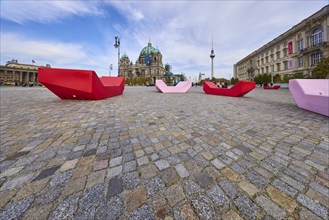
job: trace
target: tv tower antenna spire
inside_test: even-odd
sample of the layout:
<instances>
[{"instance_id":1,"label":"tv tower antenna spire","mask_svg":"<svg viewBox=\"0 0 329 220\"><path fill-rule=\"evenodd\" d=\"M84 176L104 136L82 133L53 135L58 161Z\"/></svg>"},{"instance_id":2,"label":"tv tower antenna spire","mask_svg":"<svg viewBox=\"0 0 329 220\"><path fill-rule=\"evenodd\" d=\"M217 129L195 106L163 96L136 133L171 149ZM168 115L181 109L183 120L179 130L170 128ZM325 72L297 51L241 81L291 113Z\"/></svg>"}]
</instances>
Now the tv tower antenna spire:
<instances>
[{"instance_id":1,"label":"tv tower antenna spire","mask_svg":"<svg viewBox=\"0 0 329 220\"><path fill-rule=\"evenodd\" d=\"M213 46L213 34L212 37L212 47L210 56L211 60L211 79L214 78L214 67L213 60L215 56Z\"/></svg>"}]
</instances>

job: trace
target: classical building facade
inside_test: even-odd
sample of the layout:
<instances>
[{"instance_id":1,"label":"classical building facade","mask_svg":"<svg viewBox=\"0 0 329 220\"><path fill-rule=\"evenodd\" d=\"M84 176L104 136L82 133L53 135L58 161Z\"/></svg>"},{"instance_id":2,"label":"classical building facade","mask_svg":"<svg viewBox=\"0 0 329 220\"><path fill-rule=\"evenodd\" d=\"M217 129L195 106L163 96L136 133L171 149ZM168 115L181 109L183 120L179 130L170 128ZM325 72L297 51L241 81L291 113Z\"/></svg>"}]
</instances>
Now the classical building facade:
<instances>
[{"instance_id":1,"label":"classical building facade","mask_svg":"<svg viewBox=\"0 0 329 220\"><path fill-rule=\"evenodd\" d=\"M38 67L44 67L44 66L40 66L28 64L24 64L18 63L18 60L14 60L8 61L7 60L6 65L0 65L0 82L1 84L14 85L28 85L32 83L34 84L32 85L39 85L38 78ZM49 67L51 66L48 64L45 66Z\"/></svg>"},{"instance_id":2,"label":"classical building facade","mask_svg":"<svg viewBox=\"0 0 329 220\"><path fill-rule=\"evenodd\" d=\"M286 75L290 76L298 72L302 73L305 75L311 75L312 70L322 57L326 57L329 56L329 7L328 5L296 25L287 31L268 43L239 61L233 66L234 72L234 77L246 80L251 80L258 74L267 74L274 75L278 74L282 77Z\"/></svg>"},{"instance_id":3,"label":"classical building facade","mask_svg":"<svg viewBox=\"0 0 329 220\"><path fill-rule=\"evenodd\" d=\"M125 53L120 59L120 76L127 78L125 79L142 78L150 78L150 83L154 84L156 79L163 79L165 72L162 61L162 55L160 51L152 46L150 41L147 46L142 49L137 60L134 64Z\"/></svg>"}]
</instances>

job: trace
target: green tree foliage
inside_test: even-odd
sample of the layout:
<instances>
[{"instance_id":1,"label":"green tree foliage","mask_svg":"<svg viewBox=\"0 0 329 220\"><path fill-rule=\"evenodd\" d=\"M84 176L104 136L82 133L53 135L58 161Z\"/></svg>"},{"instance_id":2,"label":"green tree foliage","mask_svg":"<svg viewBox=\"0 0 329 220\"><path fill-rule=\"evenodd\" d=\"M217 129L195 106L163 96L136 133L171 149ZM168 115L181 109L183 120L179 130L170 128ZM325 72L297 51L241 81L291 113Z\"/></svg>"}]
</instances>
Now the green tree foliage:
<instances>
[{"instance_id":1,"label":"green tree foliage","mask_svg":"<svg viewBox=\"0 0 329 220\"><path fill-rule=\"evenodd\" d=\"M313 70L312 73L311 77L313 78L320 79L329 78L329 57L323 57L321 60Z\"/></svg>"},{"instance_id":2,"label":"green tree foliage","mask_svg":"<svg viewBox=\"0 0 329 220\"><path fill-rule=\"evenodd\" d=\"M240 80L237 78L232 77L230 81L231 86L232 85L234 85Z\"/></svg>"},{"instance_id":3,"label":"green tree foliage","mask_svg":"<svg viewBox=\"0 0 329 220\"><path fill-rule=\"evenodd\" d=\"M259 74L255 76L253 80L256 84L262 84L262 75Z\"/></svg>"},{"instance_id":4,"label":"green tree foliage","mask_svg":"<svg viewBox=\"0 0 329 220\"><path fill-rule=\"evenodd\" d=\"M281 75L277 74L273 77L273 82L276 83L280 83L281 81Z\"/></svg>"},{"instance_id":5,"label":"green tree foliage","mask_svg":"<svg viewBox=\"0 0 329 220\"><path fill-rule=\"evenodd\" d=\"M271 82L271 75L267 74L259 74L255 76L253 80L255 82L257 83L255 84L264 84L268 83L267 84Z\"/></svg>"}]
</instances>

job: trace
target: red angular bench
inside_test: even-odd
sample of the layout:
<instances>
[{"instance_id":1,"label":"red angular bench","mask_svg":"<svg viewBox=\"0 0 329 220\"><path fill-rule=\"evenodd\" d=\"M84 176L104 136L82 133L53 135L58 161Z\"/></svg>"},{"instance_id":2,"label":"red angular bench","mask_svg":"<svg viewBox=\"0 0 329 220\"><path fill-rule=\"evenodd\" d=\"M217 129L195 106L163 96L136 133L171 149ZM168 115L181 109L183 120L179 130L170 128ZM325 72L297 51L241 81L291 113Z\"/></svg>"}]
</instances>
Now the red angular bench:
<instances>
[{"instance_id":1,"label":"red angular bench","mask_svg":"<svg viewBox=\"0 0 329 220\"><path fill-rule=\"evenodd\" d=\"M219 88L212 82L204 82L203 85L203 89L206 94L217 95L223 96L240 97L244 96L246 94L251 91L256 87L256 83L254 82L244 81L240 81L233 86L234 87L228 88Z\"/></svg>"},{"instance_id":2,"label":"red angular bench","mask_svg":"<svg viewBox=\"0 0 329 220\"><path fill-rule=\"evenodd\" d=\"M98 100L110 97L117 96L122 94L124 90L124 77L108 77L104 76L99 78L95 72L91 70L63 69L59 68L38 68L38 81L41 83L61 99L68 99L91 100Z\"/></svg>"},{"instance_id":3,"label":"red angular bench","mask_svg":"<svg viewBox=\"0 0 329 220\"><path fill-rule=\"evenodd\" d=\"M275 90L281 88L281 86L280 85L276 85L271 87L269 86L263 86L263 89L268 90Z\"/></svg>"}]
</instances>

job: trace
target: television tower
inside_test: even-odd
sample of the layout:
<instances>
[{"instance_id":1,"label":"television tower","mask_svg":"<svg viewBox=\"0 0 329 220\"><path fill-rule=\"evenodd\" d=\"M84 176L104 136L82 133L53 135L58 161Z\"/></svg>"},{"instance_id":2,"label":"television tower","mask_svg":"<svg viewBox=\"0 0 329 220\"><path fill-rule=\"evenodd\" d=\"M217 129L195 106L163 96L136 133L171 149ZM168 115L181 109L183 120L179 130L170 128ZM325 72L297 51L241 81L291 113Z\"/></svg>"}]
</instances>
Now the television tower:
<instances>
[{"instance_id":1,"label":"television tower","mask_svg":"<svg viewBox=\"0 0 329 220\"><path fill-rule=\"evenodd\" d=\"M210 56L211 60L211 79L214 78L214 67L213 60L215 56L213 46L213 35L212 38L212 47Z\"/></svg>"}]
</instances>

